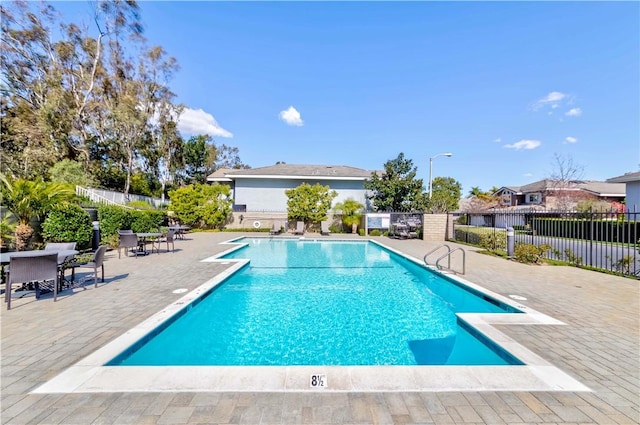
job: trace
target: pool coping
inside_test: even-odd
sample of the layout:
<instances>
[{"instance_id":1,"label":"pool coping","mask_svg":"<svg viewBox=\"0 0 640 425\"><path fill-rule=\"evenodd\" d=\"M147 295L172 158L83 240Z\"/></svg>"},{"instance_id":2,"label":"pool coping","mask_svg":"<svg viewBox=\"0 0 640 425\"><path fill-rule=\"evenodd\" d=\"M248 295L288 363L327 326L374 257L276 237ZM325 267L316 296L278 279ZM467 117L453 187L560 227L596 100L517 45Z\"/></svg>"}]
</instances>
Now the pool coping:
<instances>
[{"instance_id":1,"label":"pool coping","mask_svg":"<svg viewBox=\"0 0 640 425\"><path fill-rule=\"evenodd\" d=\"M235 238L221 243L232 245L229 249L201 261L230 265L227 269L201 285L45 383L34 389L31 393L161 392L382 392L482 391L592 391L587 387L497 329L494 325L565 325L560 321L466 280L453 273L437 271L451 279L502 302L521 311L521 313L458 313L459 317L488 338L522 361L525 365L507 366L103 366L109 361L189 304L248 264L250 260L224 259L219 258L242 247L242 238ZM372 242L424 267L421 261L374 240L368 239L359 242ZM328 237L318 238L295 237L290 239L354 241ZM313 376L323 378L324 386L312 385Z\"/></svg>"}]
</instances>

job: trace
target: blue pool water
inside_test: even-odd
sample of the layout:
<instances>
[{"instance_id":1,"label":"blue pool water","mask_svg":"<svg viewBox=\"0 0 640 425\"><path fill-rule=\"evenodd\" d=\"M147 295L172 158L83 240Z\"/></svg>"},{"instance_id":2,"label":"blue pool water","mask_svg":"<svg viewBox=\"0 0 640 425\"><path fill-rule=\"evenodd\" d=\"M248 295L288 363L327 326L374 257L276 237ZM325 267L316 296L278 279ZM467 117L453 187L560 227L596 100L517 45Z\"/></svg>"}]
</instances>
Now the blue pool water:
<instances>
[{"instance_id":1,"label":"blue pool water","mask_svg":"<svg viewBox=\"0 0 640 425\"><path fill-rule=\"evenodd\" d=\"M247 246L228 255L224 258L251 258L249 264L110 362L109 365L445 365L501 365L522 363L493 344L456 317L456 312L518 312L509 306L465 289L455 282L424 268L373 243L256 238L242 240Z\"/></svg>"}]
</instances>

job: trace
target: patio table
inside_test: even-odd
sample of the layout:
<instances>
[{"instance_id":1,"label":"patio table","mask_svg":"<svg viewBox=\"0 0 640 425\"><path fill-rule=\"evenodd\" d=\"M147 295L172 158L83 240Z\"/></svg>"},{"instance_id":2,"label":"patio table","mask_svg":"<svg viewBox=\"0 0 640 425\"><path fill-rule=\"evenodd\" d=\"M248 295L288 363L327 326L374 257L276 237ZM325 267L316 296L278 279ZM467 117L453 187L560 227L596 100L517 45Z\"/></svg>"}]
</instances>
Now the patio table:
<instances>
[{"instance_id":1,"label":"patio table","mask_svg":"<svg viewBox=\"0 0 640 425\"><path fill-rule=\"evenodd\" d=\"M176 225L172 226L168 226L169 230L174 230L175 232L176 238L180 239L184 239L184 235L187 231L191 229L191 227L190 226L182 225Z\"/></svg>"},{"instance_id":2,"label":"patio table","mask_svg":"<svg viewBox=\"0 0 640 425\"><path fill-rule=\"evenodd\" d=\"M52 254L52 251L38 250L26 250L28 251L5 252L0 254L0 259L2 282L5 283L5 266L9 264L12 257L34 257ZM65 270L64 265L72 258L80 252L76 250L56 250L58 258L58 264L60 271L60 275L58 281L58 286L61 291L62 286L66 281L64 274Z\"/></svg>"},{"instance_id":3,"label":"patio table","mask_svg":"<svg viewBox=\"0 0 640 425\"><path fill-rule=\"evenodd\" d=\"M141 233L137 233L137 235L139 239L139 243L138 252L143 254L146 255L149 253L146 249L146 247L147 239L154 238L156 238L162 236L162 233L158 232L143 232Z\"/></svg>"}]
</instances>

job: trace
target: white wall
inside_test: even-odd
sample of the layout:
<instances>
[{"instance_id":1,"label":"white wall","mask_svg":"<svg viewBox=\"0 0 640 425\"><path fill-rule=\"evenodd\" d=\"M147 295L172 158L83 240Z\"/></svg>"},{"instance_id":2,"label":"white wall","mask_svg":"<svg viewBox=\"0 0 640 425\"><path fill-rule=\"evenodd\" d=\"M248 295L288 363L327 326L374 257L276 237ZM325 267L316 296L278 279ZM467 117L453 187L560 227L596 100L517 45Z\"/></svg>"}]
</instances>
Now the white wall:
<instances>
[{"instance_id":1,"label":"white wall","mask_svg":"<svg viewBox=\"0 0 640 425\"><path fill-rule=\"evenodd\" d=\"M297 187L301 184L305 182L311 185L320 184L338 192L338 196L333 201L332 206L349 198L351 198L365 205L367 204L363 181L330 181L322 180L318 181L308 180L254 179L235 179L235 194L234 204L246 205L248 211L287 211L287 198L285 190Z\"/></svg>"},{"instance_id":2,"label":"white wall","mask_svg":"<svg viewBox=\"0 0 640 425\"><path fill-rule=\"evenodd\" d=\"M629 212L633 212L635 207L635 212L640 212L640 181L633 182L626 182L626 207Z\"/></svg>"}]
</instances>

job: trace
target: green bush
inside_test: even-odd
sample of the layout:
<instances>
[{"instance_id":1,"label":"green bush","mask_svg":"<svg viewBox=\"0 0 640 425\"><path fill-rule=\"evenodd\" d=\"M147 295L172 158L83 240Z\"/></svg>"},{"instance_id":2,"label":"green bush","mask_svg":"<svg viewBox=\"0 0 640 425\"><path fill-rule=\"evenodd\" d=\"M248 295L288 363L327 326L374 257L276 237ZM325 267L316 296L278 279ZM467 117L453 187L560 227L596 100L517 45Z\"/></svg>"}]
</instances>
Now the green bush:
<instances>
[{"instance_id":1,"label":"green bush","mask_svg":"<svg viewBox=\"0 0 640 425\"><path fill-rule=\"evenodd\" d=\"M42 235L44 242L76 242L78 250L89 249L93 233L93 228L91 219L88 213L79 206L71 203L63 203L57 205L47 216L42 225Z\"/></svg>"},{"instance_id":2,"label":"green bush","mask_svg":"<svg viewBox=\"0 0 640 425\"><path fill-rule=\"evenodd\" d=\"M336 225L330 225L329 227L329 231L332 233L344 233L341 227Z\"/></svg>"},{"instance_id":3,"label":"green bush","mask_svg":"<svg viewBox=\"0 0 640 425\"><path fill-rule=\"evenodd\" d=\"M371 235L369 236L381 236L382 234L380 230L378 229L373 229L375 230L371 230L369 234Z\"/></svg>"},{"instance_id":4,"label":"green bush","mask_svg":"<svg viewBox=\"0 0 640 425\"><path fill-rule=\"evenodd\" d=\"M222 228L227 221L231 213L231 206L233 202L230 198L230 188L225 185L216 184L212 185L194 184L170 192L170 208L181 223L194 227L207 228Z\"/></svg>"},{"instance_id":5,"label":"green bush","mask_svg":"<svg viewBox=\"0 0 640 425\"><path fill-rule=\"evenodd\" d=\"M541 245L537 246L537 245L521 243L516 243L514 253L515 259L519 262L529 264L541 264L543 261L546 252L552 248L550 245L546 244Z\"/></svg>"},{"instance_id":6,"label":"green bush","mask_svg":"<svg viewBox=\"0 0 640 425\"><path fill-rule=\"evenodd\" d=\"M358 230L359 235L361 236L365 236L365 230L361 228L361 229Z\"/></svg>"},{"instance_id":7,"label":"green bush","mask_svg":"<svg viewBox=\"0 0 640 425\"><path fill-rule=\"evenodd\" d=\"M134 210L116 206L101 206L98 211L98 215L100 224L101 240L101 244L107 244L112 247L116 247L118 243L118 230L125 229L130 229L137 233L140 232L155 232L165 224L167 220L167 215L165 211L151 210Z\"/></svg>"},{"instance_id":8,"label":"green bush","mask_svg":"<svg viewBox=\"0 0 640 425\"><path fill-rule=\"evenodd\" d=\"M483 248L491 251L502 250L506 250L507 242L506 237L506 233L502 232L487 232L479 235L479 245Z\"/></svg>"},{"instance_id":9,"label":"green bush","mask_svg":"<svg viewBox=\"0 0 640 425\"><path fill-rule=\"evenodd\" d=\"M132 208L140 210L150 210L155 209L153 205L145 201L139 200L135 200L137 201L132 201L127 203L126 205Z\"/></svg>"},{"instance_id":10,"label":"green bush","mask_svg":"<svg viewBox=\"0 0 640 425\"><path fill-rule=\"evenodd\" d=\"M506 230L500 229L477 227L465 227L463 228L456 228L455 233L455 240L473 245L477 245L489 250L506 250Z\"/></svg>"}]
</instances>

